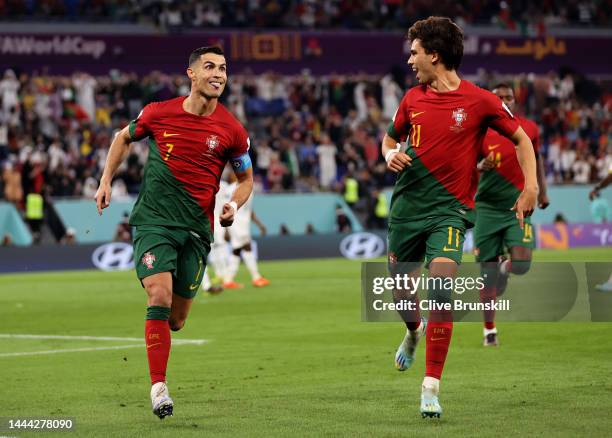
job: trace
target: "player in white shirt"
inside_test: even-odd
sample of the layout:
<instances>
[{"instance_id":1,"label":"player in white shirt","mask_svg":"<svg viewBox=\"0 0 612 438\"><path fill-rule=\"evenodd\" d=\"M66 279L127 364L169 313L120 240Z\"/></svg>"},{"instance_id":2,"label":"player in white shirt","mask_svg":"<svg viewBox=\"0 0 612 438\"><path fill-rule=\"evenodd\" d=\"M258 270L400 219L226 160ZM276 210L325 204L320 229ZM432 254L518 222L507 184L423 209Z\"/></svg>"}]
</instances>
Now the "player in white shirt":
<instances>
[{"instance_id":1,"label":"player in white shirt","mask_svg":"<svg viewBox=\"0 0 612 438\"><path fill-rule=\"evenodd\" d=\"M219 189L216 195L215 203L214 218L215 222L214 227L214 241L211 246L211 250L209 256L209 260L214 270L215 275L213 283L210 279L207 266L202 283L202 288L211 293L219 293L223 290L222 283L226 275L229 259L230 249L228 245L226 236L227 228L220 226L219 217L222 211L223 205L230 201L235 186L227 182L228 174L234 172L228 171L229 167L226 167L220 181Z\"/></svg>"},{"instance_id":2,"label":"player in white shirt","mask_svg":"<svg viewBox=\"0 0 612 438\"><path fill-rule=\"evenodd\" d=\"M227 264L225 270L223 287L229 289L242 288L243 285L235 282L235 276L238 270L241 257L252 277L252 284L256 287L264 287L271 283L259 273L257 263L256 257L252 249L251 224L251 220L258 226L262 235L266 235L266 228L257 217L252 209L253 201L253 193L235 214L233 225L227 228L230 238L230 243L232 250ZM236 186L236 179L232 171L228 175L230 182L228 187L228 191L231 195Z\"/></svg>"}]
</instances>

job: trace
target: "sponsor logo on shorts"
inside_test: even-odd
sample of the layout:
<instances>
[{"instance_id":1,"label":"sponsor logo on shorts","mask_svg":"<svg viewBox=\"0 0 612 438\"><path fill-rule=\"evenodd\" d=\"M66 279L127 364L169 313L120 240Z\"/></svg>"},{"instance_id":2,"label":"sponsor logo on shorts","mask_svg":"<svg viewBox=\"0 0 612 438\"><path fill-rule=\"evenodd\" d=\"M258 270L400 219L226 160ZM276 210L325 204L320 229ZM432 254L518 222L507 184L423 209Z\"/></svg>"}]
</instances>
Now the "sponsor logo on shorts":
<instances>
[{"instance_id":1,"label":"sponsor logo on shorts","mask_svg":"<svg viewBox=\"0 0 612 438\"><path fill-rule=\"evenodd\" d=\"M149 269L153 269L153 264L156 260L156 256L149 252L147 252L142 258L142 264L146 266L148 270Z\"/></svg>"}]
</instances>

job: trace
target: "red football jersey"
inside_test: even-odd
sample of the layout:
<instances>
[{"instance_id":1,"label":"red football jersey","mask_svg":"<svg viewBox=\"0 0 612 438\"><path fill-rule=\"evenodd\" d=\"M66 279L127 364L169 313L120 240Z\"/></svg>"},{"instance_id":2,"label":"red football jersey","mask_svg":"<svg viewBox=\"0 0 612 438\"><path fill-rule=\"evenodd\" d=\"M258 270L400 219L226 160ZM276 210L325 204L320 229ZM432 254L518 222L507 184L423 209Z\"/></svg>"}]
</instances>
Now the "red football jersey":
<instances>
[{"instance_id":1,"label":"red football jersey","mask_svg":"<svg viewBox=\"0 0 612 438\"><path fill-rule=\"evenodd\" d=\"M481 158L486 157L492 153L496 164L495 168L490 171L484 172L480 176L476 198L476 202L486 202L491 205L505 210L513 206L524 187L524 177L517 157L515 145L512 141L493 130L488 130L481 149ZM514 116L531 140L536 154L539 150L539 128L535 123L523 117Z\"/></svg>"},{"instance_id":2,"label":"red football jersey","mask_svg":"<svg viewBox=\"0 0 612 438\"><path fill-rule=\"evenodd\" d=\"M152 103L146 106L136 120L132 121L129 128L132 141L149 137L150 149L141 191L130 220L131 225L144 225L157 224L183 227L195 231L210 231L214 222L213 217L215 198L222 172L229 159L240 157L248 151L250 145L247 132L240 123L222 104L218 103L213 113L208 116L199 116L186 112L183 108L183 103L186 97L180 97L165 101ZM210 227L202 228L202 212L210 222Z\"/></svg>"},{"instance_id":3,"label":"red football jersey","mask_svg":"<svg viewBox=\"0 0 612 438\"><path fill-rule=\"evenodd\" d=\"M410 89L403 98L387 134L397 140L408 140L408 153L413 159L412 166L407 167L399 176L394 193L390 220L400 222L413 218L430 216L436 214L450 214L459 215L473 222L471 211L474 206L475 182L473 174L487 129L491 127L506 136L511 136L518 128L518 123L509 110L497 96L462 79L458 89L450 92L436 92L427 86L421 85Z\"/></svg>"}]
</instances>

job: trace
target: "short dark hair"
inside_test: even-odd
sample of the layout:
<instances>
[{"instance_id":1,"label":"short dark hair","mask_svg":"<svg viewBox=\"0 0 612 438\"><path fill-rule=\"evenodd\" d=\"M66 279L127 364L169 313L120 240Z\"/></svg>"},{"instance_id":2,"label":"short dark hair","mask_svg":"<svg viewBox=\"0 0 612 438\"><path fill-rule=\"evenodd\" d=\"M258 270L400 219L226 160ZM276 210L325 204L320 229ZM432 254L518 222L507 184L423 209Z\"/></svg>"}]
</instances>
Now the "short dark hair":
<instances>
[{"instance_id":1,"label":"short dark hair","mask_svg":"<svg viewBox=\"0 0 612 438\"><path fill-rule=\"evenodd\" d=\"M218 46L206 46L195 49L190 55L189 60L189 66L193 65L193 63L199 60L201 56L207 53L212 53L224 56L224 52L222 48Z\"/></svg>"},{"instance_id":2,"label":"short dark hair","mask_svg":"<svg viewBox=\"0 0 612 438\"><path fill-rule=\"evenodd\" d=\"M426 53L430 54L436 52L447 69L452 70L458 69L461 63L463 52L463 32L460 27L447 17L430 16L429 18L417 21L408 31L408 38L412 41L418 38Z\"/></svg>"},{"instance_id":3,"label":"short dark hair","mask_svg":"<svg viewBox=\"0 0 612 438\"><path fill-rule=\"evenodd\" d=\"M504 82L500 82L491 88L491 90L492 92L500 88L506 88L512 91L514 91L513 88L508 83Z\"/></svg>"}]
</instances>

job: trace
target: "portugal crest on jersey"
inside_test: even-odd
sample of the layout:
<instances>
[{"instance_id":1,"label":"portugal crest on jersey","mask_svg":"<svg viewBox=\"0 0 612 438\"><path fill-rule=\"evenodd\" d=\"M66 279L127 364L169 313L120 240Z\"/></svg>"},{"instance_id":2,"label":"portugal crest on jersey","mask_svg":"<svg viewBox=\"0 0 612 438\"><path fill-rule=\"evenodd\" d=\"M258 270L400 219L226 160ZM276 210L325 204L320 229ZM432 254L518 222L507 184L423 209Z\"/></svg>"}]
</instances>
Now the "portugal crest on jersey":
<instances>
[{"instance_id":1,"label":"portugal crest on jersey","mask_svg":"<svg viewBox=\"0 0 612 438\"><path fill-rule=\"evenodd\" d=\"M153 264L156 260L156 258L152 253L148 252L142 257L142 262L147 268L148 269L153 269Z\"/></svg>"},{"instance_id":2,"label":"portugal crest on jersey","mask_svg":"<svg viewBox=\"0 0 612 438\"><path fill-rule=\"evenodd\" d=\"M464 110L463 108L459 108L455 110L454 109L452 116L452 117L455 122L455 127L459 127L460 128L462 127L462 123L467 120L467 114Z\"/></svg>"},{"instance_id":3,"label":"portugal crest on jersey","mask_svg":"<svg viewBox=\"0 0 612 438\"><path fill-rule=\"evenodd\" d=\"M215 149L219 144L219 140L217 136L215 135L210 135L206 141L207 147L208 145L208 150L211 151Z\"/></svg>"}]
</instances>

